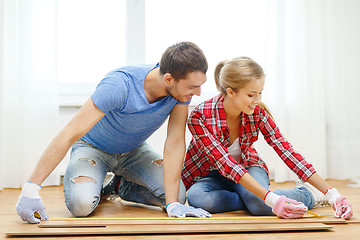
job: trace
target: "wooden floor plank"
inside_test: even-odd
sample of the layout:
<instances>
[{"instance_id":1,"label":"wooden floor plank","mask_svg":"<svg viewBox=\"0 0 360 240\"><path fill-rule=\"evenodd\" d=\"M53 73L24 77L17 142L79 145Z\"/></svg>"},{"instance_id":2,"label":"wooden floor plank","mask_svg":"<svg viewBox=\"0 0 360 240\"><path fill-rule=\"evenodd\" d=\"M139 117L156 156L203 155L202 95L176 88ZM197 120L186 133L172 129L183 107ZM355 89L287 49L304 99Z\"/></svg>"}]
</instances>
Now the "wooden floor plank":
<instances>
[{"instance_id":1,"label":"wooden floor plank","mask_svg":"<svg viewBox=\"0 0 360 240\"><path fill-rule=\"evenodd\" d=\"M228 224L212 225L202 224L180 225L110 225L105 227L75 228L42 228L32 225L23 225L23 227L8 231L4 234L8 237L21 236L57 236L61 235L65 236L84 235L82 236L97 235L132 235L155 234L166 234L211 233L223 233L258 232L274 232L305 231L309 231L332 230L331 226L320 223L298 223L294 224Z\"/></svg>"},{"instance_id":2,"label":"wooden floor plank","mask_svg":"<svg viewBox=\"0 0 360 240\"><path fill-rule=\"evenodd\" d=\"M254 217L249 219L220 219L213 218L203 219L193 219L189 218L185 219L145 219L123 220L90 220L92 219L85 220L59 221L44 221L39 224L39 227L44 228L52 228L56 227L60 228L69 227L97 227L113 225L178 225L201 224L266 224L284 224L307 223L313 223L336 224L346 224L347 222L343 219L336 218L332 217L314 218L312 217L296 219L266 219L258 218Z\"/></svg>"},{"instance_id":3,"label":"wooden floor plank","mask_svg":"<svg viewBox=\"0 0 360 240\"><path fill-rule=\"evenodd\" d=\"M267 240L274 239L281 240L324 239L328 240L351 239L358 239L360 234L359 220L360 218L360 188L350 187L350 181L328 180L329 184L336 188L350 201L353 206L354 216L347 224L332 224L332 231L302 231L280 232L270 232L264 233L260 232L244 233L239 232L215 233L181 234L181 236L174 234L138 235L127 235L123 237L130 240L147 240L151 239L162 240L208 240L210 238L214 240L231 240L235 239L250 240ZM116 199L115 201L102 201L90 218L130 218L168 217L160 208L140 205ZM0 239L4 239L6 232L11 232L11 229L16 230L26 230L25 227L33 228L38 226L25 223L19 218L16 212L15 206L19 196L21 189L5 189L0 191ZM46 207L47 213L50 218L71 218L73 217L66 207L64 200L63 190L62 186L57 186L53 187L43 187L40 194ZM78 235L78 236L65 236L62 238L72 240L78 240L83 239L90 240L117 240L122 236L117 235L95 236ZM241 217L252 216L246 211L240 210L238 211L213 214L213 217ZM272 189L288 189L293 188L294 182L280 183L271 182ZM331 207L324 207L310 210L317 214L322 215L333 214ZM44 236L39 239L48 240L60 239L56 236ZM25 239L38 240L39 236L29 236ZM12 239L18 239L17 237Z\"/></svg>"}]
</instances>

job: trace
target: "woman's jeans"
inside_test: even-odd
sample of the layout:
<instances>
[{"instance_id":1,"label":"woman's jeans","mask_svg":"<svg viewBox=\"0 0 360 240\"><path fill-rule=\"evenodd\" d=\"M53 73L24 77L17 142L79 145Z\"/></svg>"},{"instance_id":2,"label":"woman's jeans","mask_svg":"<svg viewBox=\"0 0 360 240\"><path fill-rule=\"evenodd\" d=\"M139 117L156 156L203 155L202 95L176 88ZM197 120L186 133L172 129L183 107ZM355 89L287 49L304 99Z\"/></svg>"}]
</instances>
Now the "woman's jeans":
<instances>
[{"instance_id":1,"label":"woman's jeans","mask_svg":"<svg viewBox=\"0 0 360 240\"><path fill-rule=\"evenodd\" d=\"M225 212L239 210L248 210L252 215L263 216L274 215L271 208L264 203L264 201L246 189L240 184L236 184L235 182L224 177L217 171L211 171L208 175L201 179L191 186L188 192L188 201L190 206L202 208L211 213ZM310 209L314 207L314 198L311 192L305 187L299 187L301 188L274 190L273 192L279 195L283 195L287 197L303 203ZM261 185L265 188L269 190L269 179L266 171L259 167L256 166L247 168L250 175Z\"/></svg>"},{"instance_id":2,"label":"woman's jeans","mask_svg":"<svg viewBox=\"0 0 360 240\"><path fill-rule=\"evenodd\" d=\"M64 188L65 202L67 207L73 215L79 217L89 215L96 207L100 200L100 194L106 174L110 171L117 175L122 176L119 188L119 195L123 200L161 207L165 205L165 196L163 180L163 176L162 157L154 151L150 145L145 142L137 148L127 153L119 154L109 154L92 145L88 144L84 140L79 140L73 145L69 164L64 177ZM185 203L186 197L186 190L181 180L179 196L179 202ZM78 181L82 177L88 177L86 181Z\"/></svg>"}]
</instances>

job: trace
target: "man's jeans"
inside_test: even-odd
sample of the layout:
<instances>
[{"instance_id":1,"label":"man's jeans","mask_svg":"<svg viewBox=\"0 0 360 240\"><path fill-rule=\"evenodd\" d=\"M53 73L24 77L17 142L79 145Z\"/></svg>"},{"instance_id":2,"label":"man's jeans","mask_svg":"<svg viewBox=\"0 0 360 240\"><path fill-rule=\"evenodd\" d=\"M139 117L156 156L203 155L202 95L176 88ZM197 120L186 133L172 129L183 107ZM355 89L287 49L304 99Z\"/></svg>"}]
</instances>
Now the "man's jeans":
<instances>
[{"instance_id":1,"label":"man's jeans","mask_svg":"<svg viewBox=\"0 0 360 240\"><path fill-rule=\"evenodd\" d=\"M145 142L137 148L127 153L119 154L109 154L92 145L88 144L84 140L79 140L73 145L69 164L64 177L64 192L66 205L72 214L79 217L89 215L96 207L100 200L100 194L105 177L108 171L110 171L122 177L119 189L119 195L123 200L161 207L165 205L165 196L163 180L163 176L162 157L154 151L150 145ZM185 203L186 197L186 190L181 180L179 196L179 202ZM79 177L89 177L87 181L81 182L77 181Z\"/></svg>"},{"instance_id":2,"label":"man's jeans","mask_svg":"<svg viewBox=\"0 0 360 240\"><path fill-rule=\"evenodd\" d=\"M208 175L201 179L191 186L188 192L188 201L190 206L202 208L211 213L225 212L239 210L248 210L253 215L262 216L274 215L271 208L266 205L264 201L246 189L240 184L236 184L235 182L224 177L217 171L211 171ZM273 192L279 195L283 195L287 197L303 203L310 209L314 207L314 199L312 194L305 186L300 188L274 190ZM261 185L265 188L269 190L269 179L265 170L259 167L254 166L247 169L252 177Z\"/></svg>"}]
</instances>

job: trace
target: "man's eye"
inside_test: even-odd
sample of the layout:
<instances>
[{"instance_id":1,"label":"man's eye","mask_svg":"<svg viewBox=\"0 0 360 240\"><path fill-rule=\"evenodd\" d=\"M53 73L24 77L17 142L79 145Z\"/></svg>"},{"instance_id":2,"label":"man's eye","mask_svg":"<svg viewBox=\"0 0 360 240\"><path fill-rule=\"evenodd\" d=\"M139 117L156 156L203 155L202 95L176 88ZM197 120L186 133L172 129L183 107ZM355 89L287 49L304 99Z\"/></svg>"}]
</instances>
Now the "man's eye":
<instances>
[{"instance_id":1,"label":"man's eye","mask_svg":"<svg viewBox=\"0 0 360 240\"><path fill-rule=\"evenodd\" d=\"M254 95L247 95L250 97L254 97Z\"/></svg>"}]
</instances>

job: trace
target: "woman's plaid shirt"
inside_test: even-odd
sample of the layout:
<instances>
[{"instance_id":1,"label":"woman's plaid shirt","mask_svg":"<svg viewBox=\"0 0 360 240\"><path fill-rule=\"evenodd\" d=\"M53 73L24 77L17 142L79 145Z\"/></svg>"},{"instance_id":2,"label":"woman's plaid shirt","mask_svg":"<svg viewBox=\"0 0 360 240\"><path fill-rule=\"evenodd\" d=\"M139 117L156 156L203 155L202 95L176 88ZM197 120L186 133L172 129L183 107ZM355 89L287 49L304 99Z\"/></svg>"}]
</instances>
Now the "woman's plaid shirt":
<instances>
[{"instance_id":1,"label":"woman's plaid shirt","mask_svg":"<svg viewBox=\"0 0 360 240\"><path fill-rule=\"evenodd\" d=\"M306 181L315 171L312 165L305 160L299 153L295 152L291 144L283 137L278 128L267 112L258 106L252 115L241 114L241 125L239 128L239 143L241 151L240 162L237 162L228 152L227 148L229 144L229 131L223 106L223 97L219 95L200 104L192 111L188 120L188 127L193 136L186 154L182 178L185 185L188 188L198 180L206 175L211 171L216 169L224 176L236 182L248 171L245 168L252 166L260 166L268 172L266 164L259 156L252 144L258 140L259 130L267 142L276 152L289 168L293 170L302 180Z\"/></svg>"}]
</instances>

